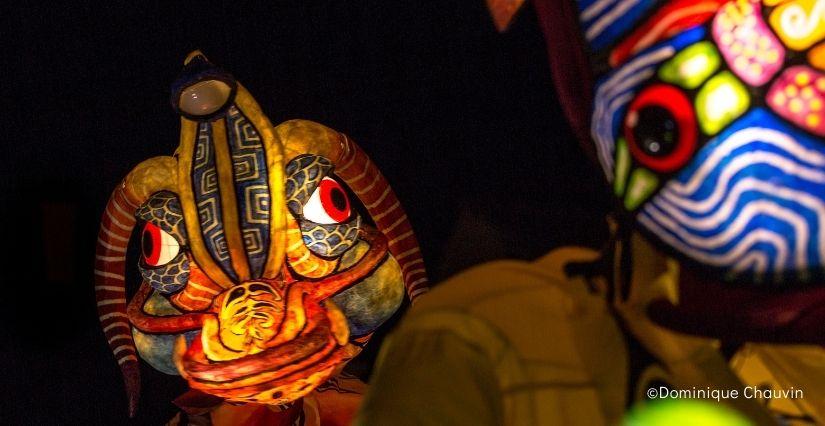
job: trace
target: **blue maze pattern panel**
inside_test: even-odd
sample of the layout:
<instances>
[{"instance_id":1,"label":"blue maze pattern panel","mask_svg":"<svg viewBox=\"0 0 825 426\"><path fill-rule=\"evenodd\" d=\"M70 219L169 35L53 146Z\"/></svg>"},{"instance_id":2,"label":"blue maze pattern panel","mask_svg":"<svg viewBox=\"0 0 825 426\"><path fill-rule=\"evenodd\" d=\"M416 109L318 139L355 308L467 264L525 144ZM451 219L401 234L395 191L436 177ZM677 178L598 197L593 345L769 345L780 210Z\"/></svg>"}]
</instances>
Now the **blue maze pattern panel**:
<instances>
[{"instance_id":1,"label":"blue maze pattern panel","mask_svg":"<svg viewBox=\"0 0 825 426\"><path fill-rule=\"evenodd\" d=\"M237 276L232 266L227 244L222 217L222 207L216 162L214 141L211 124L207 123L199 123L196 147L193 158L192 174L193 190L198 211L201 230L206 248L224 272L233 279L237 280Z\"/></svg>"},{"instance_id":2,"label":"blue maze pattern panel","mask_svg":"<svg viewBox=\"0 0 825 426\"><path fill-rule=\"evenodd\" d=\"M250 267L250 273L253 278L258 278L262 275L270 242L270 208L271 204L265 151L260 134L249 121L236 107L232 106L227 113L227 124L228 140L233 164L234 180L242 237Z\"/></svg>"}]
</instances>

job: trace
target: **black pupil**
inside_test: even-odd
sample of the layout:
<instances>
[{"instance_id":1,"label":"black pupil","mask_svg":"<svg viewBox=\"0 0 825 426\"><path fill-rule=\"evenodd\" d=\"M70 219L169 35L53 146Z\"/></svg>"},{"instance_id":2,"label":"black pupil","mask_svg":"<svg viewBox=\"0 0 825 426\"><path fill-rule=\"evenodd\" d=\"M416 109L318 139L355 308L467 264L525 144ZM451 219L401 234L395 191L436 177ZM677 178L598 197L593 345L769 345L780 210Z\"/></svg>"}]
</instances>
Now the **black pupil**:
<instances>
[{"instance_id":1,"label":"black pupil","mask_svg":"<svg viewBox=\"0 0 825 426\"><path fill-rule=\"evenodd\" d=\"M141 244L143 253L146 258L150 257L153 251L154 242L150 232L144 230L142 236Z\"/></svg>"},{"instance_id":2,"label":"black pupil","mask_svg":"<svg viewBox=\"0 0 825 426\"><path fill-rule=\"evenodd\" d=\"M333 205L336 209L340 211L344 211L347 205L346 196L343 191L339 188L332 188L330 191L330 199Z\"/></svg>"},{"instance_id":3,"label":"black pupil","mask_svg":"<svg viewBox=\"0 0 825 426\"><path fill-rule=\"evenodd\" d=\"M660 157L670 154L675 148L679 139L679 131L677 123L670 111L665 108L656 106L650 106L642 108L638 112L638 121L633 131L634 138L641 149L648 155Z\"/></svg>"}]
</instances>

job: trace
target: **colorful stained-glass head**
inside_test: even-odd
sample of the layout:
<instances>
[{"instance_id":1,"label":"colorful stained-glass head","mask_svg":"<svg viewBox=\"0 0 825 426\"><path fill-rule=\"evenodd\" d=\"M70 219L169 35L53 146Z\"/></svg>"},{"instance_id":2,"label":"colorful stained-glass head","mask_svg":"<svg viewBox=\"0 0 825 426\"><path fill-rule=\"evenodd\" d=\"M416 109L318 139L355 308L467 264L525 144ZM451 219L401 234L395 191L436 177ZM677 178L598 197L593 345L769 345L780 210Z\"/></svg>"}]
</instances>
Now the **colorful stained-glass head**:
<instances>
[{"instance_id":1,"label":"colorful stained-glass head","mask_svg":"<svg viewBox=\"0 0 825 426\"><path fill-rule=\"evenodd\" d=\"M172 88L172 103L182 120L180 144L173 156L152 158L135 167L113 193L102 219L97 248L96 279L97 306L105 333L126 380L132 413L136 407L138 387L138 356L160 371L182 375L194 389L234 402L284 405L312 391L357 354L374 330L396 311L406 293L412 300L428 288L419 247L402 207L381 173L360 148L345 135L310 121L293 120L274 127L244 87L197 52L189 56L181 76ZM134 297L127 298L125 278L126 251L134 228L139 230L141 283Z\"/></svg>"},{"instance_id":2,"label":"colorful stained-glass head","mask_svg":"<svg viewBox=\"0 0 825 426\"><path fill-rule=\"evenodd\" d=\"M653 238L692 261L721 270L727 278L766 283L804 282L822 278L825 265L825 30L825 0L701 0L643 1L627 0L581 0L579 6L582 29L601 75L596 88L591 128L601 166L631 220Z\"/></svg>"}]
</instances>

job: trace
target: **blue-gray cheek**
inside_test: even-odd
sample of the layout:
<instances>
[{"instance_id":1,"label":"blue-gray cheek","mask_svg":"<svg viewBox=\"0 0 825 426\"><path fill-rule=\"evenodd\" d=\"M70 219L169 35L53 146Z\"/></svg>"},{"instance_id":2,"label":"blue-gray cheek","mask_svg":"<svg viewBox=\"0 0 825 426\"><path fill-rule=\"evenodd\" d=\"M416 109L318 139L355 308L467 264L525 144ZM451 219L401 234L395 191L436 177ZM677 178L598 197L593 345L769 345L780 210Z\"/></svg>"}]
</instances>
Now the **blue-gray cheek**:
<instances>
[{"instance_id":1,"label":"blue-gray cheek","mask_svg":"<svg viewBox=\"0 0 825 426\"><path fill-rule=\"evenodd\" d=\"M181 334L145 334L132 327L132 332L136 347L141 358L157 370L166 374L175 375L179 374L173 362L174 345L177 338ZM166 298L155 291L145 303L143 308L146 313L157 316L170 316L182 314ZM199 335L199 329L183 333L188 345Z\"/></svg>"},{"instance_id":2,"label":"blue-gray cheek","mask_svg":"<svg viewBox=\"0 0 825 426\"><path fill-rule=\"evenodd\" d=\"M371 333L392 316L402 303L404 295L404 287L400 267L393 257L388 257L386 261L370 276L358 284L336 295L332 299L341 309L347 318L351 336L358 337Z\"/></svg>"},{"instance_id":3,"label":"blue-gray cheek","mask_svg":"<svg viewBox=\"0 0 825 426\"><path fill-rule=\"evenodd\" d=\"M179 335L161 334L145 334L133 328L133 336L141 358L151 365L155 369L166 374L173 375L179 375L173 361L174 345L176 340ZM199 335L199 329L183 333L189 346L195 337Z\"/></svg>"}]
</instances>

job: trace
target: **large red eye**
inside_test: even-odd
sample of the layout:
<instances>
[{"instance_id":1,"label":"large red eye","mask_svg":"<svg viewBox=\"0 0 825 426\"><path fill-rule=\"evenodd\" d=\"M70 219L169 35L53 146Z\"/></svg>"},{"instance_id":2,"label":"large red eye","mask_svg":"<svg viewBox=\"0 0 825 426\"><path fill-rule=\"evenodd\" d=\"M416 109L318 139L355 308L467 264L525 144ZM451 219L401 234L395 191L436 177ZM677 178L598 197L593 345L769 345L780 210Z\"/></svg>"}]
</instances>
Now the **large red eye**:
<instances>
[{"instance_id":1,"label":"large red eye","mask_svg":"<svg viewBox=\"0 0 825 426\"><path fill-rule=\"evenodd\" d=\"M143 231L141 240L143 259L146 265L151 266L161 266L168 263L177 256L180 250L179 244L174 237L157 226L151 223L146 223Z\"/></svg>"},{"instance_id":2,"label":"large red eye","mask_svg":"<svg viewBox=\"0 0 825 426\"><path fill-rule=\"evenodd\" d=\"M303 215L305 219L320 224L332 224L341 223L345 221L350 217L351 213L350 203L347 195L343 188L338 182L331 178L326 177L321 180L319 185L310 197L303 209Z\"/></svg>"},{"instance_id":3,"label":"large red eye","mask_svg":"<svg viewBox=\"0 0 825 426\"><path fill-rule=\"evenodd\" d=\"M695 114L690 102L681 90L669 85L657 84L644 89L630 104L624 125L624 134L633 157L642 165L656 172L668 173L677 170L689 160L695 149L697 135Z\"/></svg>"}]
</instances>

